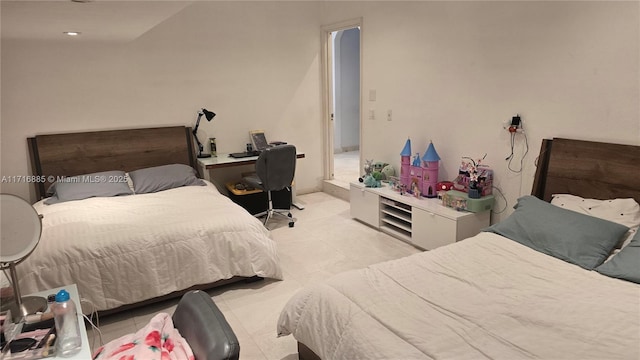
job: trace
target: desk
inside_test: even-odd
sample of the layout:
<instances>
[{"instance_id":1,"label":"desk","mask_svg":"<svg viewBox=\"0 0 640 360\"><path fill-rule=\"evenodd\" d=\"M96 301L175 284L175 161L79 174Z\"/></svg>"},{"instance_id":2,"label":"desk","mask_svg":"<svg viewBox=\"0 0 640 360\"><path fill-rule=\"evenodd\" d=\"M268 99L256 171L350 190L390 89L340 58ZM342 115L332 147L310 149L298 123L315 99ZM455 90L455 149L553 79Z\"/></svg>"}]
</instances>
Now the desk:
<instances>
[{"instance_id":1,"label":"desk","mask_svg":"<svg viewBox=\"0 0 640 360\"><path fill-rule=\"evenodd\" d=\"M218 154L218 157L200 158L198 160L199 164L208 170L211 169L239 166L246 165L252 165L256 163L258 156L254 156L242 158L234 158L226 154ZM297 152L297 158L304 158L306 154Z\"/></svg>"},{"instance_id":2,"label":"desk","mask_svg":"<svg viewBox=\"0 0 640 360\"><path fill-rule=\"evenodd\" d=\"M251 165L255 165L258 156L247 157L243 158L236 158L230 157L228 153L221 153L216 156L218 157L200 158L198 159L198 163L203 169L208 170L240 166ZM292 205L301 210L305 207L296 202L296 193L295 188L292 191ZM305 158L305 154L298 152L297 157L298 159Z\"/></svg>"}]
</instances>

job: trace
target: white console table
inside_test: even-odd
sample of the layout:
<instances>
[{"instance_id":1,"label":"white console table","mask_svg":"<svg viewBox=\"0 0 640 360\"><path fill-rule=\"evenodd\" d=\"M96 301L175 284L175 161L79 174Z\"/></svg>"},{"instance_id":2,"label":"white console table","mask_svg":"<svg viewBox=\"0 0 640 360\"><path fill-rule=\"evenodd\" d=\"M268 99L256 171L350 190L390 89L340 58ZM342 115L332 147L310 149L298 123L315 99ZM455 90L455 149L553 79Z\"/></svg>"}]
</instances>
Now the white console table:
<instances>
[{"instance_id":1,"label":"white console table","mask_svg":"<svg viewBox=\"0 0 640 360\"><path fill-rule=\"evenodd\" d=\"M350 183L350 202L351 216L371 226L422 249L429 250L445 245L476 235L484 228L490 226L490 211L474 213L457 211L442 205L441 200L434 198L417 198L411 195L401 195L385 185L379 188L367 188L362 183Z\"/></svg>"}]
</instances>

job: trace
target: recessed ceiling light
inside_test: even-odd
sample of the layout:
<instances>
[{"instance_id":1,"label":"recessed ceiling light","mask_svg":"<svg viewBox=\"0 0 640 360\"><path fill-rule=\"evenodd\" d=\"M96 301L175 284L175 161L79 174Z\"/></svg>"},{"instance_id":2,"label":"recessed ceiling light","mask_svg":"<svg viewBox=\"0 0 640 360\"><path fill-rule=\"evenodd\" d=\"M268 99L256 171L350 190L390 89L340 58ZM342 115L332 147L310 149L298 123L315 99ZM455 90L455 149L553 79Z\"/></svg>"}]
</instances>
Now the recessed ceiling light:
<instances>
[{"instance_id":1,"label":"recessed ceiling light","mask_svg":"<svg viewBox=\"0 0 640 360\"><path fill-rule=\"evenodd\" d=\"M80 32L68 31L64 32L65 35L72 36L77 36L81 34Z\"/></svg>"}]
</instances>

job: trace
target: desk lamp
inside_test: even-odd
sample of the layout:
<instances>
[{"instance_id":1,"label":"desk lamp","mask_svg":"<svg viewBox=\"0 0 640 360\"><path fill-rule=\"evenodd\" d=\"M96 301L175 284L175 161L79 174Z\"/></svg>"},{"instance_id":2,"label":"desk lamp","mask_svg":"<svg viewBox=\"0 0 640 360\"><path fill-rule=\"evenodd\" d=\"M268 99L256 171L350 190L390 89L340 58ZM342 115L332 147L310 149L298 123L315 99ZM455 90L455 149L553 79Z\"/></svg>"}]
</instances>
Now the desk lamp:
<instances>
[{"instance_id":1,"label":"desk lamp","mask_svg":"<svg viewBox=\"0 0 640 360\"><path fill-rule=\"evenodd\" d=\"M198 146L198 151L197 158L206 158L212 156L209 154L203 153L204 148L202 143L199 140L197 136L197 132L200 122L202 115L205 115L207 121L211 121L216 115L215 113L207 110L208 109L203 108L198 111L198 115L196 123L194 128L192 131Z\"/></svg>"},{"instance_id":2,"label":"desk lamp","mask_svg":"<svg viewBox=\"0 0 640 360\"><path fill-rule=\"evenodd\" d=\"M34 208L26 201L16 196L8 194L0 194L0 212L1 226L0 247L2 251L0 255L0 270L9 269L11 283L13 290L14 302L7 302L2 304L2 310L10 310L14 321L18 321L24 316L45 311L47 307L47 300L42 297L32 296L22 297L19 287L15 267L19 263L26 259L36 247L40 239L42 226L40 217Z\"/></svg>"}]
</instances>

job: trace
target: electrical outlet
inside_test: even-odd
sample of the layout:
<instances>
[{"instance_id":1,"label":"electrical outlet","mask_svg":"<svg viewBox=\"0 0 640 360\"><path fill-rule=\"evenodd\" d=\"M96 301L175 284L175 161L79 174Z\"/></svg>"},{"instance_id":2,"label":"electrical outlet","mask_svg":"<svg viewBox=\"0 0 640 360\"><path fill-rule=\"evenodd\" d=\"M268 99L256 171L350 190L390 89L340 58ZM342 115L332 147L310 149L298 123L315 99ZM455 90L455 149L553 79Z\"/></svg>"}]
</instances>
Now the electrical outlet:
<instances>
[{"instance_id":1,"label":"electrical outlet","mask_svg":"<svg viewBox=\"0 0 640 360\"><path fill-rule=\"evenodd\" d=\"M513 134L514 133L519 133L524 132L524 129L522 129L522 119L521 119L519 114L516 114L516 116L512 117L506 130Z\"/></svg>"},{"instance_id":2,"label":"electrical outlet","mask_svg":"<svg viewBox=\"0 0 640 360\"><path fill-rule=\"evenodd\" d=\"M516 128L520 128L521 126L521 119L519 115L515 115L517 116L512 117L511 122L511 126Z\"/></svg>"},{"instance_id":3,"label":"electrical outlet","mask_svg":"<svg viewBox=\"0 0 640 360\"><path fill-rule=\"evenodd\" d=\"M524 132L522 125L522 121L520 116L517 113L515 117L514 115L510 120L505 121L503 124L503 128L509 132L510 133L519 133Z\"/></svg>"}]
</instances>

